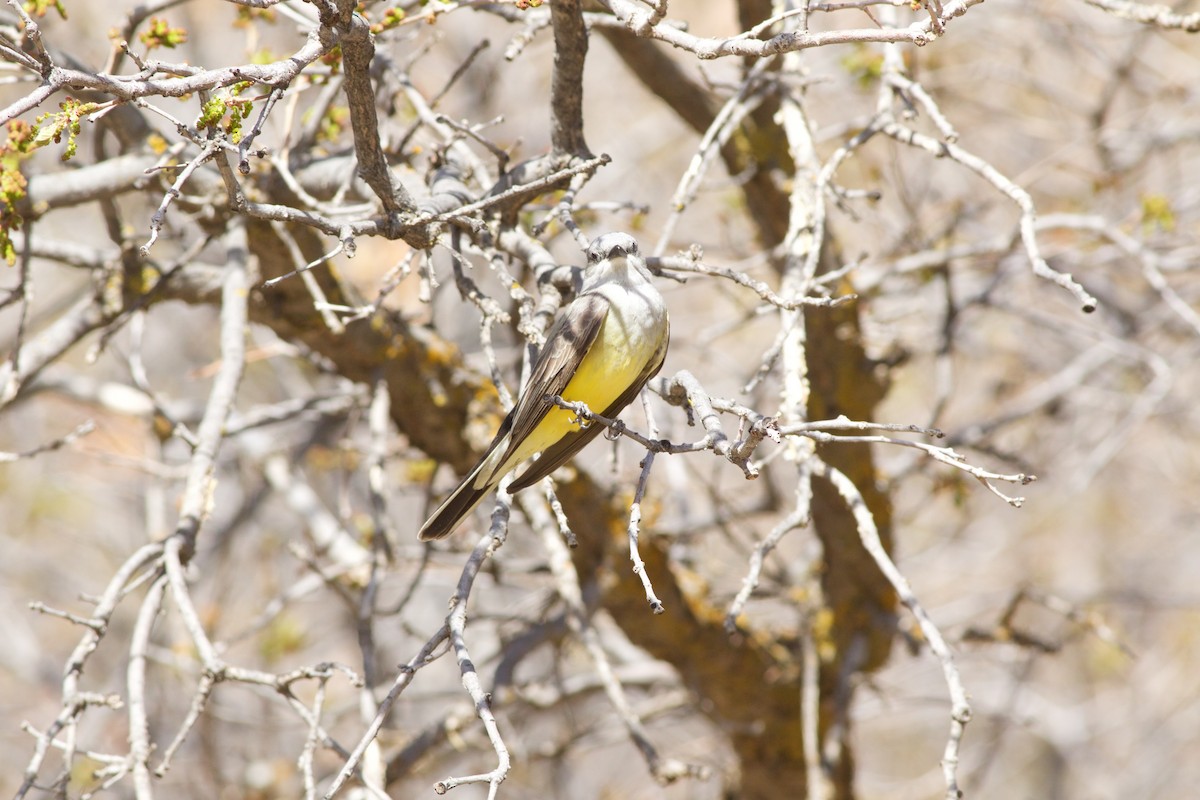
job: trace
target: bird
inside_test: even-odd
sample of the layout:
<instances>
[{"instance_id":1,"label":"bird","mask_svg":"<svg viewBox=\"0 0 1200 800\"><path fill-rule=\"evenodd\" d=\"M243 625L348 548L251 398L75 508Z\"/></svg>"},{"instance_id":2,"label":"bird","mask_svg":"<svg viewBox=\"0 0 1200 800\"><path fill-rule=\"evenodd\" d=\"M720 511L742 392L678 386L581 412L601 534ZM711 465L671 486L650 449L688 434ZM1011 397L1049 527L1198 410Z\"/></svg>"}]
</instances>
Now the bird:
<instances>
[{"instance_id":1,"label":"bird","mask_svg":"<svg viewBox=\"0 0 1200 800\"><path fill-rule=\"evenodd\" d=\"M555 397L586 404L588 409L612 420L662 368L669 342L669 319L666 303L652 282L652 277L631 234L610 231L595 238L588 247L582 290L552 325L532 369L529 380L478 463L436 509L420 529L419 538L424 541L445 538L511 472L528 459L540 453L506 488L511 493L530 487L565 463L605 427L598 422L586 423L553 402Z\"/></svg>"}]
</instances>

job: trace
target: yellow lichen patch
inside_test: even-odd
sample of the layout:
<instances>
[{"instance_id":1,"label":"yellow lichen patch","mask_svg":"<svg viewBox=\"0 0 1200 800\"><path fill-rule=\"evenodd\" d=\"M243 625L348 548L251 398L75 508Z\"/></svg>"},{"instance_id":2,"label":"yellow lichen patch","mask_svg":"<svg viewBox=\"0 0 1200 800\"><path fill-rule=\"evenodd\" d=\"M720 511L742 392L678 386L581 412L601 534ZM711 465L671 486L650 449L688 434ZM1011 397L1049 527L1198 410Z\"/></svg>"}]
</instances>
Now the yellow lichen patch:
<instances>
[{"instance_id":1,"label":"yellow lichen patch","mask_svg":"<svg viewBox=\"0 0 1200 800\"><path fill-rule=\"evenodd\" d=\"M837 646L834 632L835 616L830 608L820 608L811 616L810 627L812 642L816 646L818 658L824 663L833 663L837 654Z\"/></svg>"},{"instance_id":2,"label":"yellow lichen patch","mask_svg":"<svg viewBox=\"0 0 1200 800\"><path fill-rule=\"evenodd\" d=\"M427 362L433 366L444 367L454 366L461 362L462 358L460 349L450 342L434 340L427 343L425 354Z\"/></svg>"},{"instance_id":3,"label":"yellow lichen patch","mask_svg":"<svg viewBox=\"0 0 1200 800\"><path fill-rule=\"evenodd\" d=\"M431 480L438 466L438 462L430 458L416 458L405 461L403 466L402 477L406 482L424 484Z\"/></svg>"},{"instance_id":4,"label":"yellow lichen patch","mask_svg":"<svg viewBox=\"0 0 1200 800\"><path fill-rule=\"evenodd\" d=\"M157 133L151 133L146 139L146 143L151 152L157 155L162 155L168 150L168 142L163 136Z\"/></svg>"},{"instance_id":5,"label":"yellow lichen patch","mask_svg":"<svg viewBox=\"0 0 1200 800\"><path fill-rule=\"evenodd\" d=\"M362 454L348 449L315 446L309 449L306 455L306 464L309 468L322 471L344 470L352 472L360 468Z\"/></svg>"},{"instance_id":6,"label":"yellow lichen patch","mask_svg":"<svg viewBox=\"0 0 1200 800\"><path fill-rule=\"evenodd\" d=\"M285 612L276 617L264 630L258 642L259 655L268 663L274 663L287 656L300 650L306 644L306 631L298 619Z\"/></svg>"}]
</instances>

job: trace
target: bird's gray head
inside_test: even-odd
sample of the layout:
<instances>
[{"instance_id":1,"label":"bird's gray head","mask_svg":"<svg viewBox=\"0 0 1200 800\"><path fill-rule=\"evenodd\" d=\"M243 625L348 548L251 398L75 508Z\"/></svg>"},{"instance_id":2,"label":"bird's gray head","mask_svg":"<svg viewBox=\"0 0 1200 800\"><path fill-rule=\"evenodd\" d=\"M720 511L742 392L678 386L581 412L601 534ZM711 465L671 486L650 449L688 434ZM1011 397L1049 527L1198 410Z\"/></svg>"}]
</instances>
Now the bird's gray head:
<instances>
[{"instance_id":1,"label":"bird's gray head","mask_svg":"<svg viewBox=\"0 0 1200 800\"><path fill-rule=\"evenodd\" d=\"M587 249L587 259L589 264L595 264L607 259L615 259L630 255L638 256L638 246L636 240L628 234L623 232L609 232L601 235L594 240Z\"/></svg>"}]
</instances>

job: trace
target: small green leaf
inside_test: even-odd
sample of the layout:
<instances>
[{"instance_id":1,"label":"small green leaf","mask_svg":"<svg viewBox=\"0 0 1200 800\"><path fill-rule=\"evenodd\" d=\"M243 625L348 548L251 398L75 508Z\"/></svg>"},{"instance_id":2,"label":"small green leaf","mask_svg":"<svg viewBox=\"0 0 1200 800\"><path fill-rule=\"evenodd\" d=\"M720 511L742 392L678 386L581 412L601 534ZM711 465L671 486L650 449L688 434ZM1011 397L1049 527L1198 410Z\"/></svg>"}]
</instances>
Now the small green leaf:
<instances>
[{"instance_id":1,"label":"small green leaf","mask_svg":"<svg viewBox=\"0 0 1200 800\"><path fill-rule=\"evenodd\" d=\"M187 31L182 28L172 28L165 19L152 17L149 21L147 30L140 34L139 38L146 46L149 51L158 47L173 48L187 41Z\"/></svg>"},{"instance_id":2,"label":"small green leaf","mask_svg":"<svg viewBox=\"0 0 1200 800\"><path fill-rule=\"evenodd\" d=\"M54 9L64 21L68 16L65 8L60 0L27 0L23 5L25 11L30 14L40 18L45 16L50 9Z\"/></svg>"},{"instance_id":3,"label":"small green leaf","mask_svg":"<svg viewBox=\"0 0 1200 800\"><path fill-rule=\"evenodd\" d=\"M1141 197L1142 211L1142 224L1144 232L1149 233L1156 231L1171 232L1175 230L1176 224L1176 217L1169 197L1159 194L1146 194Z\"/></svg>"}]
</instances>

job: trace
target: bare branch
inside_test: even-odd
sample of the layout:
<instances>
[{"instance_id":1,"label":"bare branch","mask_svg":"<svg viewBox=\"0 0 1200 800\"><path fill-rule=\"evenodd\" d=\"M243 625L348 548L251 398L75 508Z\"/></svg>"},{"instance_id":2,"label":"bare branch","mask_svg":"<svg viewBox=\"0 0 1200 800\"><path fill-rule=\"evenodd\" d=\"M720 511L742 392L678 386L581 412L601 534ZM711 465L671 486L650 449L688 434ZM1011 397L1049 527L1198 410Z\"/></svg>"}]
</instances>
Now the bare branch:
<instances>
[{"instance_id":1,"label":"bare branch","mask_svg":"<svg viewBox=\"0 0 1200 800\"><path fill-rule=\"evenodd\" d=\"M342 50L346 76L344 86L350 110L353 133L360 174L382 202L385 212L390 216L413 211L414 203L400 183L393 179L380 144L378 119L374 93L370 79L370 64L375 51L368 24L360 15L353 13L355 3L339 0L339 8L346 26L339 38Z\"/></svg>"},{"instance_id":2,"label":"bare branch","mask_svg":"<svg viewBox=\"0 0 1200 800\"><path fill-rule=\"evenodd\" d=\"M18 100L0 112L0 124L4 124L39 104L52 94L63 89L93 90L125 101L150 96L178 97L246 82L274 85L289 83L306 67L326 53L336 42L327 29L312 32L302 48L284 59L264 65L250 64L202 71L186 76L146 79L89 72L55 66L46 73L44 85L34 92Z\"/></svg>"},{"instance_id":3,"label":"bare branch","mask_svg":"<svg viewBox=\"0 0 1200 800\"><path fill-rule=\"evenodd\" d=\"M1121 18L1167 29L1180 29L1192 33L1200 31L1200 12L1188 14L1178 14L1166 5L1156 5L1128 0L1083 0L1088 4Z\"/></svg>"},{"instance_id":4,"label":"bare branch","mask_svg":"<svg viewBox=\"0 0 1200 800\"><path fill-rule=\"evenodd\" d=\"M645 10L631 0L607 0L605 4L625 28L638 35L659 39L680 49L694 53L698 58L707 60L730 56L764 57L835 44L905 42L921 46L936 40L942 33L934 30L934 24L930 19L903 28L881 29L839 30L815 33L790 31L766 39L750 38L741 35L724 38L704 38L689 33L668 21L653 22L655 12ZM949 22L983 0L953 0L945 5L936 20L943 28Z\"/></svg>"},{"instance_id":5,"label":"bare branch","mask_svg":"<svg viewBox=\"0 0 1200 800\"><path fill-rule=\"evenodd\" d=\"M69 433L52 441L18 453L0 451L0 463L10 462L33 457L45 453L54 451L69 445L95 430L95 423L90 419L79 425Z\"/></svg>"},{"instance_id":6,"label":"bare branch","mask_svg":"<svg viewBox=\"0 0 1200 800\"><path fill-rule=\"evenodd\" d=\"M858 527L861 542L892 586L900 600L916 618L921 630L931 649L940 662L952 704L950 732L942 759L943 776L946 781L946 800L959 800L962 796L957 777L959 747L966 725L971 719L972 711L953 656L940 631L921 605L904 576L896 567L880 541L876 524L858 489L845 474L814 458L813 472L833 483L853 514Z\"/></svg>"},{"instance_id":7,"label":"bare branch","mask_svg":"<svg viewBox=\"0 0 1200 800\"><path fill-rule=\"evenodd\" d=\"M483 565L505 541L510 503L506 490L512 476L501 482L498 492L498 499L490 527L474 548L462 572L455 594L451 599L451 610L446 623L452 648L459 666L464 688L471 697L477 714L485 729L497 756L497 766L491 772L460 777L450 777L437 782L434 787L436 793L443 794L457 786L472 783L488 783L488 800L494 800L499 786L506 778L511 765L509 750L502 738L487 695L484 691L466 642L467 606L470 594L479 570Z\"/></svg>"}]
</instances>

